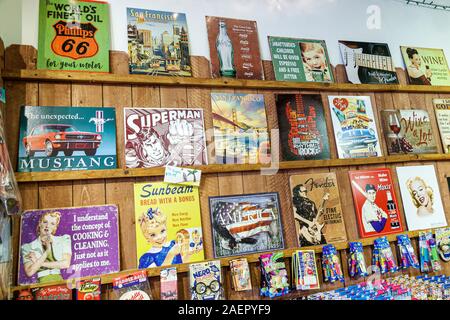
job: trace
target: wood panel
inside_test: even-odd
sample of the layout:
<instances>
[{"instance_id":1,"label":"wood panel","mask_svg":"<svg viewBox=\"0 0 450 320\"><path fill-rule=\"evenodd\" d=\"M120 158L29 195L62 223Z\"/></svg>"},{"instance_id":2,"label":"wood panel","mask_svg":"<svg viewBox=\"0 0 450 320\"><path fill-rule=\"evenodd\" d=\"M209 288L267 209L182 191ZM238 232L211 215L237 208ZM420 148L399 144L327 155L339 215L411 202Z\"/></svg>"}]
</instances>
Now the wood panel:
<instances>
[{"instance_id":1,"label":"wood panel","mask_svg":"<svg viewBox=\"0 0 450 320\"><path fill-rule=\"evenodd\" d=\"M384 157L377 159L338 160L327 99L327 95L370 95L376 116L380 138L384 141L379 119L379 111L387 108L406 109L415 106L428 109L436 133L436 123L430 100L436 96L447 97L450 89L436 87L430 88L405 86L403 70L399 70L400 86L357 86L348 84L343 66L337 66L335 70L337 84L328 85L316 84L293 84L270 81L248 81L224 79L210 79L209 62L203 57L192 57L193 70L195 78L159 78L127 75L127 60L123 53L111 52L111 69L114 74L98 75L78 73L35 71L36 51L29 47L11 47L5 57L11 69L28 69L20 71L8 71L6 85L7 89L6 122L11 159L16 163L18 143L18 108L21 104L60 106L102 106L115 108L117 123L117 147L119 170L99 173L66 173L68 177L44 175L28 176L20 186L26 209L111 203L119 206L121 270L136 269L136 254L133 186L135 182L161 180L162 169L140 171L124 170L124 158L123 107L175 107L204 108L206 129L213 129L210 91L264 93L269 129L278 129L274 94L283 92L296 93L321 93L323 101L329 137L332 159L328 161L280 163L280 170L274 175L260 175L261 166L214 166L213 157L209 157L211 165L205 168L200 191L200 197L205 253L207 259L213 259L213 250L208 196L267 192L278 192L280 197L285 245L286 262L290 270L290 257L297 243L289 183L289 174L332 171L337 174L343 213L349 241L357 240L366 244L365 257L369 265L372 252L370 240L359 238L348 171L367 168L387 167L394 171L396 166L415 164L412 160L436 164L443 199L450 198L445 176L450 175L449 159L433 156L413 157ZM260 273L256 255L249 255L253 291L238 293L231 289L231 279L226 258L223 262L226 297L230 299L259 299ZM187 265L178 266L179 274L179 298L190 299ZM347 270L347 245L335 244L339 248L347 285L364 279L350 280ZM158 299L160 294L159 270L150 271L153 296ZM271 62L263 62L267 80L274 80ZM321 290L329 290L343 285L338 283L322 285ZM18 248L18 224L14 226L15 247ZM450 218L450 201L444 201L447 218ZM321 274L320 249L316 249L318 265ZM396 194L400 198L398 183L394 182ZM444 272L450 275L450 267L445 263ZM116 179L105 179L105 174L111 174ZM17 271L17 252L13 268ZM386 145L382 144L383 153L387 155ZM36 182L32 180L42 178L48 181ZM64 180L54 182L54 176ZM105 276L105 282L111 281L111 277ZM292 296L312 293L293 293Z\"/></svg>"}]
</instances>

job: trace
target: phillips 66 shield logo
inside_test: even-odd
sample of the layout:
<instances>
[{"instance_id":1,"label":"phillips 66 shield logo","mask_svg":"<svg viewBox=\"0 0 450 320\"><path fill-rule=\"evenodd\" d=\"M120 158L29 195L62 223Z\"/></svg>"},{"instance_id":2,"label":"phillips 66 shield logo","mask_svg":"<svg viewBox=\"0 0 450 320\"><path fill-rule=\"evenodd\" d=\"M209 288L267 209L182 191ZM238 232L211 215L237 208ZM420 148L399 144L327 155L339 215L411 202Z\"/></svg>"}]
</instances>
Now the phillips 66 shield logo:
<instances>
[{"instance_id":1,"label":"phillips 66 shield logo","mask_svg":"<svg viewBox=\"0 0 450 320\"><path fill-rule=\"evenodd\" d=\"M94 1L64 0L40 0L39 34L38 69L61 70L73 70L97 72L109 72L109 55L110 43L109 20L109 6L106 2Z\"/></svg>"},{"instance_id":2,"label":"phillips 66 shield logo","mask_svg":"<svg viewBox=\"0 0 450 320\"><path fill-rule=\"evenodd\" d=\"M65 21L59 21L53 25L56 32L56 34L52 42L51 47L54 53L60 56L67 57L74 59L87 58L95 56L98 53L99 47L96 41L95 36L97 29L92 23L75 23L77 22L68 23Z\"/></svg>"}]
</instances>

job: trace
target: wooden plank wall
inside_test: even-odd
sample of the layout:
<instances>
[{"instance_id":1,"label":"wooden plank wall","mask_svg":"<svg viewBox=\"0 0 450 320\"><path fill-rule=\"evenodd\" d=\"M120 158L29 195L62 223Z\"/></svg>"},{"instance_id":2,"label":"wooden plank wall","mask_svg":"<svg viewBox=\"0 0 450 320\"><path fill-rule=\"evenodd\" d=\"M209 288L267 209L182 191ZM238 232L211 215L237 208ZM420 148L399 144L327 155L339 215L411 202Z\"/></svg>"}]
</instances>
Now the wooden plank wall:
<instances>
[{"instance_id":1,"label":"wooden plank wall","mask_svg":"<svg viewBox=\"0 0 450 320\"><path fill-rule=\"evenodd\" d=\"M207 130L212 128L210 93L215 90L191 87L172 87L136 85L118 85L51 83L9 81L5 83L7 89L6 122L10 154L15 165L17 157L19 114L19 106L24 105L55 106L96 106L115 107L117 119L117 139L119 166L123 166L123 107L178 107L203 108L205 112L205 125ZM208 203L209 196L265 192L278 192L280 196L286 248L297 247L293 210L290 198L289 175L316 172L335 172L338 178L343 212L349 241L358 240L359 236L349 180L347 170L374 169L380 165L335 168L284 170L273 176L264 176L254 172L207 174L203 176L200 193L205 250L206 258L213 258L213 253ZM102 179L91 181L45 182L24 183L20 185L25 209L48 208L87 205L118 204L120 212L120 253L122 270L136 268L136 255L133 198L133 186L134 182L157 181L163 178L124 178L120 179ZM428 110L432 120L436 141L440 141L436 125L431 99L435 97L449 98L449 96L429 94L383 93L357 93L357 95L370 95L377 119L380 110L390 108L401 109L416 108ZM36 61L36 49L26 46L11 46L6 51L6 67L11 70L23 68L34 69ZM259 299L260 272L258 263L251 263L252 291L238 293L231 289L231 281L229 269L224 266L224 284L227 299ZM242 90L227 90L228 92L259 93L264 95L269 129L278 128L274 93L297 93L296 91ZM439 176L446 214L450 219L450 203L446 176L450 174L450 162L434 162L420 164L435 164ZM337 155L327 97L332 94L353 95L346 93L321 91L327 123L332 158L337 158ZM111 69L113 73L123 74L128 72L127 55L122 52L111 52ZM194 76L201 78L210 78L209 61L202 57L192 57ZM179 299L190 299L188 273L179 273ZM347 284L355 283L347 274L347 252L341 251L341 258ZM159 298L160 284L158 276L150 279L154 297ZM347 82L343 66L336 66L335 75L338 82ZM266 79L274 80L271 62L265 60L264 65ZM14 227L14 246L18 248L19 225L16 220ZM321 290L330 290L344 285L343 284L322 284ZM366 262L370 265L372 249L367 247L365 251ZM397 197L401 203L400 194L395 172L393 174ZM403 70L399 69L398 73L402 84L406 84L406 78ZM17 250L15 251L14 280L17 280ZM377 121L380 139L384 141L383 130ZM294 297L312 293L297 292L293 293L287 297ZM443 272L450 276L450 264L446 264ZM382 141L382 152L387 155L386 145ZM320 256L316 256L320 274L321 272ZM392 170L396 170L394 165L385 165ZM402 214L402 221L406 227L406 220ZM106 299L109 295L109 288L104 295ZM214 159L210 156L209 162L214 164ZM291 263L286 259L288 269ZM412 165L413 163L395 165ZM417 248L417 240L413 243Z\"/></svg>"}]
</instances>

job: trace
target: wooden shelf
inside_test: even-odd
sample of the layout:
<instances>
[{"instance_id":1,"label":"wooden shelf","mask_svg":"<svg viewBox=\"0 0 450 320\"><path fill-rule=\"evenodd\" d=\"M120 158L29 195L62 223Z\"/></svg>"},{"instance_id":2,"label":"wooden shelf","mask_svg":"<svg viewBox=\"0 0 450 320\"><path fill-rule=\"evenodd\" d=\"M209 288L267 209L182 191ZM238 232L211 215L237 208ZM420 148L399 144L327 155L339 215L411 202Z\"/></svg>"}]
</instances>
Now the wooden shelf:
<instances>
[{"instance_id":1,"label":"wooden shelf","mask_svg":"<svg viewBox=\"0 0 450 320\"><path fill-rule=\"evenodd\" d=\"M343 83L302 83L260 80L245 80L221 78L217 79L202 78L153 76L141 75L130 75L102 73L38 70L24 70L7 71L3 72L2 76L4 80L25 81L61 82L82 83L119 84L135 85L178 86L212 88L238 88L268 90L302 90L352 92L395 92L450 93L450 86L429 86L407 85L371 85Z\"/></svg>"},{"instance_id":2,"label":"wooden shelf","mask_svg":"<svg viewBox=\"0 0 450 320\"><path fill-rule=\"evenodd\" d=\"M132 177L145 177L164 176L165 167L158 167L156 168L134 169L118 169L106 170L84 171L58 171L46 172L16 173L16 178L19 183L32 182L57 181L78 180L103 179L114 179ZM279 162L279 169L283 170L309 168L335 167L380 164L388 164L418 161L450 161L450 154L416 154L414 155L405 155L367 158L349 159L313 160ZM256 171L271 168L267 165L255 164L251 164L221 165L213 164L209 165L190 167L201 170L203 174L222 173Z\"/></svg>"},{"instance_id":3,"label":"wooden shelf","mask_svg":"<svg viewBox=\"0 0 450 320\"><path fill-rule=\"evenodd\" d=\"M75 284L78 279L71 279L63 282L55 282L43 284L36 284L25 286L17 286L10 289L13 292L31 288L54 286L55 285L68 285L75 289ZM247 258L249 263L257 263L259 256L264 253L258 253L249 255L230 257L219 259L209 259L204 261L220 260L222 267L228 267L230 261L242 257ZM141 270L136 269L110 274L100 276L103 285L113 283L114 278L136 272ZM290 258L295 251L300 250L314 250L316 254L322 252L323 245L317 246L299 248L293 248L282 250L285 258ZM419 231L411 231L396 234L392 234L387 236L389 242L393 242L397 240L397 236L401 234L405 234L412 238L417 238L419 235ZM159 277L161 270L169 266L146 269L148 277ZM372 238L360 239L356 241L361 242L364 247L371 246L378 237L374 237ZM189 271L189 264L180 264L178 265L174 265L177 269L177 273L184 273ZM348 242L333 243L338 251L350 248ZM365 261L369 264L372 262ZM84 280L88 278L80 278Z\"/></svg>"}]
</instances>

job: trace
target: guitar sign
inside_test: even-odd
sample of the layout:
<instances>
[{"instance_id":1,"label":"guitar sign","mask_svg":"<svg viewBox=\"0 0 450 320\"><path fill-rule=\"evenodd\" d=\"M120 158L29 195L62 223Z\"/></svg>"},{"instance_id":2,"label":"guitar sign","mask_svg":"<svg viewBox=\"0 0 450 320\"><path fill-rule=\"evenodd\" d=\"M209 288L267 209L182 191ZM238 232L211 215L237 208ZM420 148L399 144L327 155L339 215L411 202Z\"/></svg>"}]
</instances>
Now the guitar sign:
<instances>
[{"instance_id":1,"label":"guitar sign","mask_svg":"<svg viewBox=\"0 0 450 320\"><path fill-rule=\"evenodd\" d=\"M349 82L355 84L398 84L398 80L396 74L395 67L392 60L389 49L387 44L343 41L339 41L339 45L342 57L346 70L347 77Z\"/></svg>"}]
</instances>

